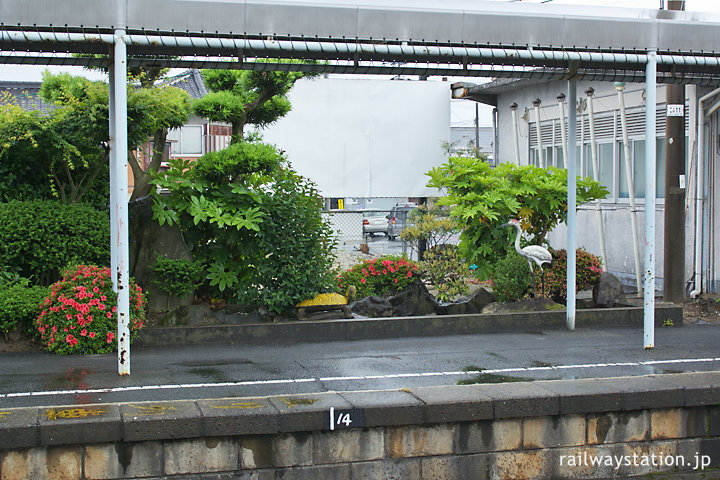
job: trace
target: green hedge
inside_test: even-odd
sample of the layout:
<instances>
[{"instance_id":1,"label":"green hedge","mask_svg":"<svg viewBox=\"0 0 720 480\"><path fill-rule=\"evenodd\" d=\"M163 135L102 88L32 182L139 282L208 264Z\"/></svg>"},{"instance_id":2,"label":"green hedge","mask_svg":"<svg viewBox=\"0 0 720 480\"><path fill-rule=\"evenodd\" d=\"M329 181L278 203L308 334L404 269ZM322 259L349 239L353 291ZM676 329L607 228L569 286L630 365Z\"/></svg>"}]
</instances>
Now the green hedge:
<instances>
[{"instance_id":1,"label":"green hedge","mask_svg":"<svg viewBox=\"0 0 720 480\"><path fill-rule=\"evenodd\" d=\"M42 309L42 303L49 292L48 287L36 286L27 286L19 284L0 286L0 333L6 334L18 325L30 326L40 313Z\"/></svg>"},{"instance_id":2,"label":"green hedge","mask_svg":"<svg viewBox=\"0 0 720 480\"><path fill-rule=\"evenodd\" d=\"M49 285L60 279L60 270L67 265L83 263L110 264L110 246L109 220L107 212L102 212L84 204L62 204L55 201L36 200L32 201L13 201L6 203L0 203L0 265L5 265L36 284Z\"/></svg>"}]
</instances>

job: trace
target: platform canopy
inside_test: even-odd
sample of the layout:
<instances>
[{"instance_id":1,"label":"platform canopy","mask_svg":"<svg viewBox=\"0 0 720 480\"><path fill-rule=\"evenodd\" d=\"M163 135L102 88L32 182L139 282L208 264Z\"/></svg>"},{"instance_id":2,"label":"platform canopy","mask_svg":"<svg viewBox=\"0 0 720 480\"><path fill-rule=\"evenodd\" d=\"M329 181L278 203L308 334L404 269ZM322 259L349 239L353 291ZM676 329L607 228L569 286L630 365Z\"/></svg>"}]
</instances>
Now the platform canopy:
<instances>
[{"instance_id":1,"label":"platform canopy","mask_svg":"<svg viewBox=\"0 0 720 480\"><path fill-rule=\"evenodd\" d=\"M358 4L342 0L324 3L311 1L167 0L5 0L0 3L0 63L21 63L67 65L104 65L106 58L78 58L71 53L107 54L116 28L124 29L129 66L141 64L174 67L262 69L291 69L278 59L302 60L292 69L312 72L528 78L568 78L643 82L648 49L658 51L658 83L717 84L720 80L720 45L717 41L720 15L707 13L508 2L453 0L438 2L434 0L366 0Z\"/></svg>"}]
</instances>

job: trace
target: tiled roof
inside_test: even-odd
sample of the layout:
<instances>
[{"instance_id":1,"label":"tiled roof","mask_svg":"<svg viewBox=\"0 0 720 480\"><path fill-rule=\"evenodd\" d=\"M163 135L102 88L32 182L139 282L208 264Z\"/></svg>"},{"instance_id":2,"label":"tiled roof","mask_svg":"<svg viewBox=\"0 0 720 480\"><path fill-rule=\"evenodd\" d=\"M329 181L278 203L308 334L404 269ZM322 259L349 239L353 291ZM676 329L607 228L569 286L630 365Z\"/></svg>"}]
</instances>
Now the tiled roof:
<instances>
[{"instance_id":1,"label":"tiled roof","mask_svg":"<svg viewBox=\"0 0 720 480\"><path fill-rule=\"evenodd\" d=\"M204 97L208 92L203 81L202 75L198 69L192 69L172 77L163 82L163 84L179 88L185 91L194 99L198 99Z\"/></svg>"},{"instance_id":2,"label":"tiled roof","mask_svg":"<svg viewBox=\"0 0 720 480\"><path fill-rule=\"evenodd\" d=\"M20 82L4 81L0 83L0 105L4 105L10 103L18 105L24 110L28 111L33 110L38 110L44 113L54 110L55 106L44 102L39 95L39 91L41 86L41 82Z\"/></svg>"}]
</instances>

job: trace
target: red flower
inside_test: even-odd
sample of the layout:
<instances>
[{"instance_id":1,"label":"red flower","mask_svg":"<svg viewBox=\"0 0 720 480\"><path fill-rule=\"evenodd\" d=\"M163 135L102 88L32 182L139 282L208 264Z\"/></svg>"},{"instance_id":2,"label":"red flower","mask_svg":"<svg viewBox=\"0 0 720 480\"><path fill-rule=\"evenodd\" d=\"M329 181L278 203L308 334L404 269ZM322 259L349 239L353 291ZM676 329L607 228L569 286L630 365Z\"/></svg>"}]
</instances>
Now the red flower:
<instances>
[{"instance_id":1,"label":"red flower","mask_svg":"<svg viewBox=\"0 0 720 480\"><path fill-rule=\"evenodd\" d=\"M113 332L108 332L107 337L106 343L111 343L115 336Z\"/></svg>"},{"instance_id":2,"label":"red flower","mask_svg":"<svg viewBox=\"0 0 720 480\"><path fill-rule=\"evenodd\" d=\"M85 336L87 335L87 331L88 330L85 329L81 330L80 334L81 336Z\"/></svg>"},{"instance_id":3,"label":"red flower","mask_svg":"<svg viewBox=\"0 0 720 480\"><path fill-rule=\"evenodd\" d=\"M95 337L96 336L95 332L91 332L90 331L89 336L91 339Z\"/></svg>"},{"instance_id":4,"label":"red flower","mask_svg":"<svg viewBox=\"0 0 720 480\"><path fill-rule=\"evenodd\" d=\"M72 346L77 345L78 341L76 338L69 334L68 334L65 340L68 344Z\"/></svg>"}]
</instances>

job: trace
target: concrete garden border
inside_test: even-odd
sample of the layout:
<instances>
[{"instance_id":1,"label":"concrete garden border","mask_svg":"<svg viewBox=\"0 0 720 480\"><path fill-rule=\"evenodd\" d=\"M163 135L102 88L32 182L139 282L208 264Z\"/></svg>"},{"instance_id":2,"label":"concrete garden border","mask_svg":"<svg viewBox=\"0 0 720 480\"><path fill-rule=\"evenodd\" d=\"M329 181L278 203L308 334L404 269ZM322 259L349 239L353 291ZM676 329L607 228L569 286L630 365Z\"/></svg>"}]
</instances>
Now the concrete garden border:
<instances>
[{"instance_id":1,"label":"concrete garden border","mask_svg":"<svg viewBox=\"0 0 720 480\"><path fill-rule=\"evenodd\" d=\"M566 315L564 310L491 314L436 315L426 316L374 318L361 318L345 320L296 321L288 322L201 326L150 327L142 330L134 343L135 347L152 347L210 344L250 345L289 344L409 337L436 336L512 332L533 332L566 328ZM576 314L576 328L631 326L643 327L643 307L619 307L598 309L579 309ZM683 311L681 306L666 304L657 304L655 308L655 322L657 327L669 324L680 326L683 322Z\"/></svg>"}]
</instances>

